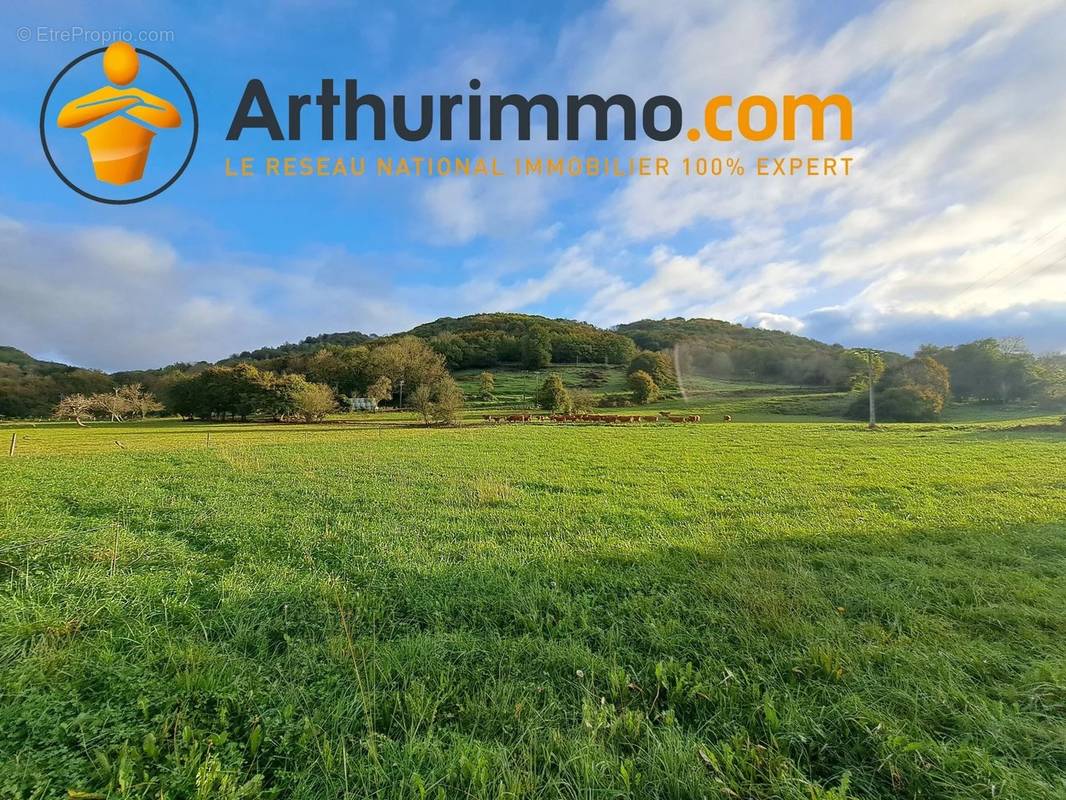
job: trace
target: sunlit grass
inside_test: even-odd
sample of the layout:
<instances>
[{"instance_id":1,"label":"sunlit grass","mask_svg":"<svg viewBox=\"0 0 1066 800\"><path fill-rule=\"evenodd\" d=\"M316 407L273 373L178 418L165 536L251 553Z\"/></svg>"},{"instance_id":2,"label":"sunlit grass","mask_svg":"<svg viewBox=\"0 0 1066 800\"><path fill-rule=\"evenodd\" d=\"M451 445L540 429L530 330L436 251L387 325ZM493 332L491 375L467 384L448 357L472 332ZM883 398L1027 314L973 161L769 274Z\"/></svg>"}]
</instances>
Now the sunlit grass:
<instances>
[{"instance_id":1,"label":"sunlit grass","mask_svg":"<svg viewBox=\"0 0 1066 800\"><path fill-rule=\"evenodd\" d=\"M670 797L808 798L855 797L1058 798L1066 791L1066 445L1063 434L1008 422L971 426L912 426L700 424L633 427L524 425L426 429L399 422L348 426L151 424L19 427L18 457L0 456L0 797L63 797L69 789L112 797Z\"/></svg>"}]
</instances>

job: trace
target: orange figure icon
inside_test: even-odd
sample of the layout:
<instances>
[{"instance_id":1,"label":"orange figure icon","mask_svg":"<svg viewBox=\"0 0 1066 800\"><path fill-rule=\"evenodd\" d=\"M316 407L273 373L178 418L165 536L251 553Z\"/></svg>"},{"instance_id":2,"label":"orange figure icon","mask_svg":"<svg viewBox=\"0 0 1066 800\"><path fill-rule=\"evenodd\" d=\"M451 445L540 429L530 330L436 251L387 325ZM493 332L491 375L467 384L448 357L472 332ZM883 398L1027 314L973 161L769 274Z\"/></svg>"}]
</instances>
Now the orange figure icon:
<instances>
[{"instance_id":1,"label":"orange figure icon","mask_svg":"<svg viewBox=\"0 0 1066 800\"><path fill-rule=\"evenodd\" d=\"M173 128L181 126L181 115L170 102L133 87L119 89L112 86L105 86L66 104L59 113L57 123L61 128L78 128L104 120L84 131L97 180L118 185L141 180L155 131L144 123L160 128ZM103 69L108 80L120 87L125 87L134 80L139 70L139 58L135 49L124 41L109 45L103 56Z\"/></svg>"}]
</instances>

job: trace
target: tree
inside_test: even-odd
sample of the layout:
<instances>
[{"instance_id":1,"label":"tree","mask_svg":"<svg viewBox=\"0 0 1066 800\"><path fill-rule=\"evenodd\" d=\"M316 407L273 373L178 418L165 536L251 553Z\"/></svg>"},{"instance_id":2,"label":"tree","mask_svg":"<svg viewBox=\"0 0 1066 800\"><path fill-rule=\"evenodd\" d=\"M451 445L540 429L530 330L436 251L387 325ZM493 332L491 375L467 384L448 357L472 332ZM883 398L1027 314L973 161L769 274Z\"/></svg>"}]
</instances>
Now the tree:
<instances>
[{"instance_id":1,"label":"tree","mask_svg":"<svg viewBox=\"0 0 1066 800\"><path fill-rule=\"evenodd\" d=\"M392 397L392 380L386 376L382 375L370 384L367 390L366 396L376 404Z\"/></svg>"},{"instance_id":2,"label":"tree","mask_svg":"<svg viewBox=\"0 0 1066 800\"><path fill-rule=\"evenodd\" d=\"M530 329L523 337L521 341L521 360L524 367L531 370L538 370L547 367L551 362L552 351L551 346L551 337L544 328L538 326Z\"/></svg>"},{"instance_id":3,"label":"tree","mask_svg":"<svg viewBox=\"0 0 1066 800\"><path fill-rule=\"evenodd\" d=\"M569 391L571 410L575 412L586 412L596 407L596 395L585 389L575 389Z\"/></svg>"},{"instance_id":4,"label":"tree","mask_svg":"<svg viewBox=\"0 0 1066 800\"><path fill-rule=\"evenodd\" d=\"M175 412L187 418L197 417L203 419L236 417L244 421L253 416L267 415L276 420L284 419L295 414L298 408L296 399L309 383L301 374L278 375L243 363L231 367L217 366L207 368L193 376L172 384L168 392L168 401Z\"/></svg>"},{"instance_id":5,"label":"tree","mask_svg":"<svg viewBox=\"0 0 1066 800\"><path fill-rule=\"evenodd\" d=\"M570 395L558 373L550 373L536 392L535 401L540 408L551 411L567 411L571 406Z\"/></svg>"},{"instance_id":6,"label":"tree","mask_svg":"<svg viewBox=\"0 0 1066 800\"><path fill-rule=\"evenodd\" d=\"M432 384L447 374L444 357L435 351L422 339L412 336L404 336L373 348L370 352L370 371L373 381L385 376L392 381L392 385L398 387L402 383L404 392L412 392L421 384Z\"/></svg>"},{"instance_id":7,"label":"tree","mask_svg":"<svg viewBox=\"0 0 1066 800\"><path fill-rule=\"evenodd\" d=\"M276 378L272 373L262 371L250 364L241 363L232 367L226 378L228 392L229 410L243 421L266 410L276 408L278 396L270 391ZM292 406L289 402L280 414L275 412L275 416L282 417L291 412ZM291 388L295 391L295 387L282 383L279 388Z\"/></svg>"},{"instance_id":8,"label":"tree","mask_svg":"<svg viewBox=\"0 0 1066 800\"><path fill-rule=\"evenodd\" d=\"M926 356L918 356L886 371L879 384L882 389L913 386L926 391L936 399L936 413L939 414L950 394L950 375L946 367L932 357Z\"/></svg>"},{"instance_id":9,"label":"tree","mask_svg":"<svg viewBox=\"0 0 1066 800\"><path fill-rule=\"evenodd\" d=\"M424 424L428 426L433 417L434 410L433 405L433 390L431 385L424 383L418 386L409 396L409 402L412 408L422 417Z\"/></svg>"},{"instance_id":10,"label":"tree","mask_svg":"<svg viewBox=\"0 0 1066 800\"><path fill-rule=\"evenodd\" d=\"M429 425L431 421L448 424L458 421L464 402L462 392L458 385L450 375L445 375L432 383L421 383L410 396L410 404L423 419L424 424Z\"/></svg>"},{"instance_id":11,"label":"tree","mask_svg":"<svg viewBox=\"0 0 1066 800\"><path fill-rule=\"evenodd\" d=\"M1022 340L1015 337L1001 340L985 339L953 347L939 348L925 344L915 355L933 357L949 370L954 397L959 400L972 400L1001 403L1028 400L1047 392L1048 384L1040 366L1040 361L1026 349Z\"/></svg>"},{"instance_id":12,"label":"tree","mask_svg":"<svg viewBox=\"0 0 1066 800\"><path fill-rule=\"evenodd\" d=\"M111 392L94 394L89 398L93 409L108 415L112 422L124 422L124 415L128 414L132 409L128 399L119 389L115 389Z\"/></svg>"},{"instance_id":13,"label":"tree","mask_svg":"<svg viewBox=\"0 0 1066 800\"><path fill-rule=\"evenodd\" d=\"M166 403L170 410L186 419L192 419L200 415L200 399L198 395L198 388L196 378L189 376L183 376L167 384L164 394Z\"/></svg>"},{"instance_id":14,"label":"tree","mask_svg":"<svg viewBox=\"0 0 1066 800\"><path fill-rule=\"evenodd\" d=\"M629 387L632 389L634 403L642 405L652 402L659 397L659 391L658 387L650 374L642 370L637 370L629 375L628 380Z\"/></svg>"},{"instance_id":15,"label":"tree","mask_svg":"<svg viewBox=\"0 0 1066 800\"><path fill-rule=\"evenodd\" d=\"M307 383L295 393L294 402L296 413L306 422L320 421L336 408L336 398L331 388L324 384L318 383Z\"/></svg>"},{"instance_id":16,"label":"tree","mask_svg":"<svg viewBox=\"0 0 1066 800\"><path fill-rule=\"evenodd\" d=\"M434 385L434 399L432 409L432 416L435 421L444 424L455 424L458 420L464 404L463 394L457 383L450 376L446 376Z\"/></svg>"},{"instance_id":17,"label":"tree","mask_svg":"<svg viewBox=\"0 0 1066 800\"><path fill-rule=\"evenodd\" d=\"M890 387L878 393L878 404L883 417L892 421L909 422L930 421L938 416L943 406L942 398L933 391L914 385Z\"/></svg>"},{"instance_id":18,"label":"tree","mask_svg":"<svg viewBox=\"0 0 1066 800\"><path fill-rule=\"evenodd\" d=\"M493 373L486 371L480 374L479 379L479 395L484 400L489 400L493 399L495 391L495 381Z\"/></svg>"},{"instance_id":19,"label":"tree","mask_svg":"<svg viewBox=\"0 0 1066 800\"><path fill-rule=\"evenodd\" d=\"M949 374L944 366L931 357L923 355L894 365L886 370L874 386L878 414L886 420L912 422L936 419L942 411L949 396L950 390ZM857 399L849 410L849 416L862 418L867 401Z\"/></svg>"},{"instance_id":20,"label":"tree","mask_svg":"<svg viewBox=\"0 0 1066 800\"><path fill-rule=\"evenodd\" d=\"M263 384L259 404L250 414L268 414L275 422L296 416L303 416L300 405L301 399L313 384L309 383L304 376L297 374L275 375L268 373L261 373Z\"/></svg>"},{"instance_id":21,"label":"tree","mask_svg":"<svg viewBox=\"0 0 1066 800\"><path fill-rule=\"evenodd\" d=\"M82 394L73 394L62 398L52 414L56 419L67 419L74 420L79 426L83 426L82 417L91 417L94 409L94 403L92 399Z\"/></svg>"},{"instance_id":22,"label":"tree","mask_svg":"<svg viewBox=\"0 0 1066 800\"><path fill-rule=\"evenodd\" d=\"M125 398L131 412L139 415L142 420L149 414L161 411L165 408L152 393L146 391L140 383L134 383L122 387L116 391Z\"/></svg>"},{"instance_id":23,"label":"tree","mask_svg":"<svg viewBox=\"0 0 1066 800\"><path fill-rule=\"evenodd\" d=\"M637 354L631 361L626 373L631 376L637 372L642 371L649 375L657 386L666 387L676 387L677 383L676 374L672 360L663 353L646 350Z\"/></svg>"},{"instance_id":24,"label":"tree","mask_svg":"<svg viewBox=\"0 0 1066 800\"><path fill-rule=\"evenodd\" d=\"M331 345L308 355L299 355L275 366L268 364L272 370L303 373L309 381L328 384L341 394L356 394L371 381L369 374L370 350L365 345L344 347L335 345Z\"/></svg>"}]
</instances>

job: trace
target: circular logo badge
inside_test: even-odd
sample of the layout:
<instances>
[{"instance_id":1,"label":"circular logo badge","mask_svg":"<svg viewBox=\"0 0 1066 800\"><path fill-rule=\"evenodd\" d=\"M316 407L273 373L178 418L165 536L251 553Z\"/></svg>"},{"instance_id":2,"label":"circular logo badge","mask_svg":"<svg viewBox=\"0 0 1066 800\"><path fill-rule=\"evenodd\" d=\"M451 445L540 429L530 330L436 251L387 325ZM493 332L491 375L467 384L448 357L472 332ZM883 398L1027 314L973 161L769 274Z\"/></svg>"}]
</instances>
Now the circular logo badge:
<instances>
[{"instance_id":1,"label":"circular logo badge","mask_svg":"<svg viewBox=\"0 0 1066 800\"><path fill-rule=\"evenodd\" d=\"M83 196L98 202L120 205L139 202L154 197L170 187L184 172L194 153L198 135L198 116L195 101L187 83L174 67L158 55L121 41L107 47L92 50L71 61L58 73L45 94L40 113L40 136L44 153L53 170L66 185Z\"/></svg>"}]
</instances>

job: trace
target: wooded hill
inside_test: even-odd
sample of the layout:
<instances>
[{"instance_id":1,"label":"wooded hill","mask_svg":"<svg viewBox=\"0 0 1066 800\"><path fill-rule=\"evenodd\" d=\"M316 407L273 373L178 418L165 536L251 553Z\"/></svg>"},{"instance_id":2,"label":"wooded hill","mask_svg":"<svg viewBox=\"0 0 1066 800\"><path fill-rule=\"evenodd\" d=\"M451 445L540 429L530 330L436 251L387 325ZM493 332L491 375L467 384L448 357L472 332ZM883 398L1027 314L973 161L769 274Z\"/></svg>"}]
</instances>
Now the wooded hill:
<instances>
[{"instance_id":1,"label":"wooded hill","mask_svg":"<svg viewBox=\"0 0 1066 800\"><path fill-rule=\"evenodd\" d=\"M851 369L843 347L781 331L747 327L719 320L672 318L660 320L643 320L617 326L614 331L633 340L639 348L652 351L675 350L683 372L728 379L734 378L815 386L846 388ZM895 363L905 357L894 353L882 353L886 362Z\"/></svg>"},{"instance_id":2,"label":"wooded hill","mask_svg":"<svg viewBox=\"0 0 1066 800\"><path fill-rule=\"evenodd\" d=\"M505 366L541 370L553 364L628 365L640 351L668 351L685 375L847 389L855 376L854 356L845 348L785 332L753 328L712 319L641 320L606 330L584 322L513 313L484 313L455 318L445 317L390 336L376 336L355 331L311 336L299 342L241 352L217 362L226 366L246 362L277 374L302 373L347 395L365 391L362 368L368 352L409 335L424 341L443 357L448 370L491 369ZM116 386L140 383L162 396L168 385L212 366L206 362L174 364L160 369L106 373L38 360L15 348L0 347L0 417L36 417L48 415L61 397L71 394L106 391ZM928 348L961 375L971 348L987 359L1000 359L995 342L989 341L959 348ZM1001 402L1023 395L1011 388L1025 381L1003 378L996 381ZM1010 360L1013 370L1028 369L1037 360L1025 352ZM904 362L906 357L892 353L881 354L887 367ZM980 400L989 393L975 390L966 395ZM987 364L978 371L987 374Z\"/></svg>"},{"instance_id":3,"label":"wooded hill","mask_svg":"<svg viewBox=\"0 0 1066 800\"><path fill-rule=\"evenodd\" d=\"M0 347L0 417L36 417L47 416L62 396L75 393L90 394L109 390L114 384L113 378L99 371L83 369L59 363L39 360L22 351L12 347Z\"/></svg>"}]
</instances>

